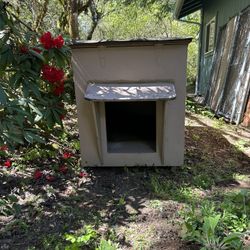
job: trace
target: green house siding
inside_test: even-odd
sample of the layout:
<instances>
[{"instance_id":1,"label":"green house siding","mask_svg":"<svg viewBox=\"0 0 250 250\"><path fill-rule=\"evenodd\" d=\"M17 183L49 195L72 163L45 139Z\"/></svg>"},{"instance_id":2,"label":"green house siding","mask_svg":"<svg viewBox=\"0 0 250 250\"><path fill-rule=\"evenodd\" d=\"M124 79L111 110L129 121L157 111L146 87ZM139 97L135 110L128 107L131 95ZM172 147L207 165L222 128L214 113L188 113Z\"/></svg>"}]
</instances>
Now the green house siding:
<instances>
[{"instance_id":1,"label":"green house siding","mask_svg":"<svg viewBox=\"0 0 250 250\"><path fill-rule=\"evenodd\" d=\"M199 79L198 93L204 96L206 93L207 87L211 84L209 84L213 53L209 53L205 54L206 24L214 17L216 17L216 32L215 39L217 39L220 28L224 26L229 20L231 18L239 13L248 6L250 5L250 0L205 0L203 3L202 28L201 43L200 66Z\"/></svg>"}]
</instances>

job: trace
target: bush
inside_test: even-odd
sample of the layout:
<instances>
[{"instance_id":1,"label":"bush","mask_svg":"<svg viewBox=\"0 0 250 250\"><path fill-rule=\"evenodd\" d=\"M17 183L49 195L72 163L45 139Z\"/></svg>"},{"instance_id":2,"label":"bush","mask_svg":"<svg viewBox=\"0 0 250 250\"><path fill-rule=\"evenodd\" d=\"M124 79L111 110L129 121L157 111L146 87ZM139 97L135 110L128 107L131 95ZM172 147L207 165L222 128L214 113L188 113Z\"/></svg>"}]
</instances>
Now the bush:
<instances>
[{"instance_id":1,"label":"bush","mask_svg":"<svg viewBox=\"0 0 250 250\"><path fill-rule=\"evenodd\" d=\"M0 44L0 146L6 144L12 147L25 143L44 142L44 137L51 132L56 124L62 125L62 119L65 113L62 101L64 100L64 82L67 81L64 70L68 66L69 50L64 44L64 39L60 36L54 37L48 32L41 36L38 43L38 35L31 31L25 26L14 18L8 8L8 4L0 0L0 35L1 39Z\"/></svg>"}]
</instances>

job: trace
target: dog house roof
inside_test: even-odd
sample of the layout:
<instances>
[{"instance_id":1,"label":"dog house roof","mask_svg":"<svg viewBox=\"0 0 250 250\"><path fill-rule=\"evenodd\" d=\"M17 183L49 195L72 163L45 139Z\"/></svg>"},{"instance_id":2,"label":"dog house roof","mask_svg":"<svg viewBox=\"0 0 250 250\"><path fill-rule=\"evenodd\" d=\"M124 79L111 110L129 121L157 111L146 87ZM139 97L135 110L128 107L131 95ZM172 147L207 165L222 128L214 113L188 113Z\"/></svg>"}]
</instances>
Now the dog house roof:
<instances>
[{"instance_id":1,"label":"dog house roof","mask_svg":"<svg viewBox=\"0 0 250 250\"><path fill-rule=\"evenodd\" d=\"M131 47L144 46L165 45L188 45L192 40L192 38L166 38L162 39L146 39L126 40L108 40L92 41L94 40L86 41L76 41L70 44L71 49L85 48L89 48L102 47L102 46L107 47Z\"/></svg>"},{"instance_id":2,"label":"dog house roof","mask_svg":"<svg viewBox=\"0 0 250 250\"><path fill-rule=\"evenodd\" d=\"M171 100L176 98L176 94L175 87L173 83L162 82L160 83L92 83L88 85L85 95L85 99L93 101L144 101L165 100Z\"/></svg>"}]
</instances>

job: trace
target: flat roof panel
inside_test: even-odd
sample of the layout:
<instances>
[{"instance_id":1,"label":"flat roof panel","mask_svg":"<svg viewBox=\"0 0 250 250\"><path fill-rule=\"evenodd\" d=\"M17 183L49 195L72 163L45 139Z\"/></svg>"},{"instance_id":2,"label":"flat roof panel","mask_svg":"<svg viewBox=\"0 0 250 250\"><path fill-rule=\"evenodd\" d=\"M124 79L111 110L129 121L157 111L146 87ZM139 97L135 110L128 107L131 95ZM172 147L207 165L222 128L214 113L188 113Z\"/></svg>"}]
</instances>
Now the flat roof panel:
<instances>
[{"instance_id":1,"label":"flat roof panel","mask_svg":"<svg viewBox=\"0 0 250 250\"><path fill-rule=\"evenodd\" d=\"M144 46L165 45L188 45L192 40L192 38L188 37L190 38L172 38L152 39L142 39L122 40L107 40L93 41L95 40L84 41L78 40L80 41L75 41L69 45L72 49L85 48L107 47L139 47Z\"/></svg>"},{"instance_id":2,"label":"flat roof panel","mask_svg":"<svg viewBox=\"0 0 250 250\"><path fill-rule=\"evenodd\" d=\"M176 92L174 84L165 82L161 82L159 83L92 83L87 86L86 92L84 97L86 100L95 101L144 101L167 100L176 99Z\"/></svg>"}]
</instances>

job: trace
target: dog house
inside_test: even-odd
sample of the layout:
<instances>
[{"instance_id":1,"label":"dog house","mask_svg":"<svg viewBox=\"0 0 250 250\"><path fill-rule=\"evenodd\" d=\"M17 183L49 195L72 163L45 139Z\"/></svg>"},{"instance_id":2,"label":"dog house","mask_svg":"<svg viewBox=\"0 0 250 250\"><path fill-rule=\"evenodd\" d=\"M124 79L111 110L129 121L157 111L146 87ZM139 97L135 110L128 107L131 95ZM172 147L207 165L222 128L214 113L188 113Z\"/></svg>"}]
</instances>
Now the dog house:
<instances>
[{"instance_id":1,"label":"dog house","mask_svg":"<svg viewBox=\"0 0 250 250\"><path fill-rule=\"evenodd\" d=\"M79 126L82 166L179 166L183 164L184 156L184 127L185 107L187 47L192 39L147 40L117 41L95 41L77 42L71 45L72 51L72 60Z\"/></svg>"}]
</instances>

